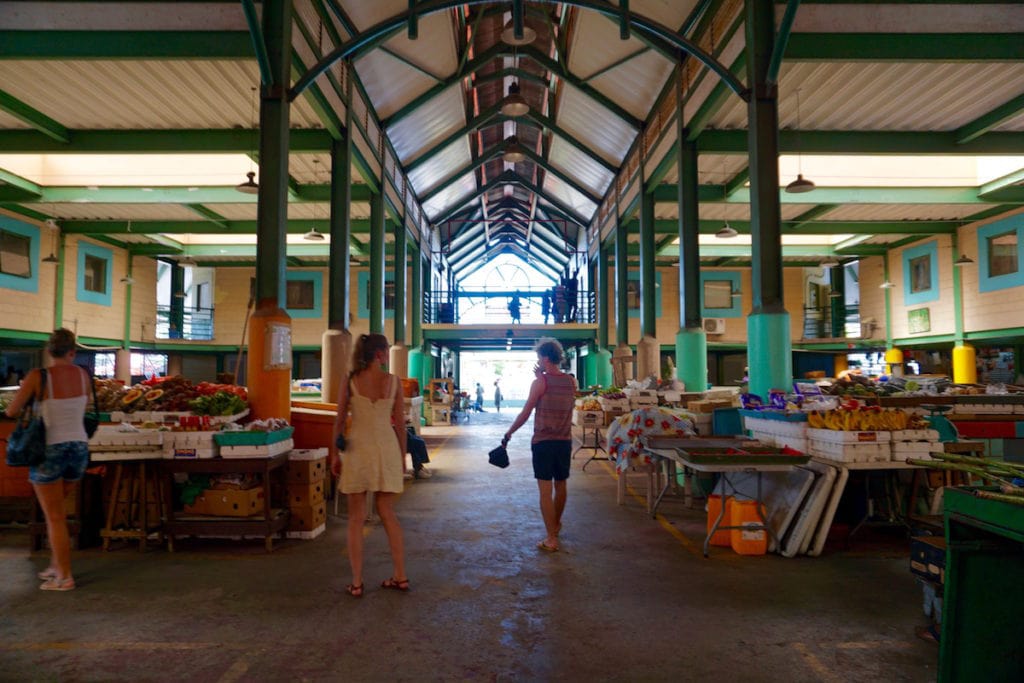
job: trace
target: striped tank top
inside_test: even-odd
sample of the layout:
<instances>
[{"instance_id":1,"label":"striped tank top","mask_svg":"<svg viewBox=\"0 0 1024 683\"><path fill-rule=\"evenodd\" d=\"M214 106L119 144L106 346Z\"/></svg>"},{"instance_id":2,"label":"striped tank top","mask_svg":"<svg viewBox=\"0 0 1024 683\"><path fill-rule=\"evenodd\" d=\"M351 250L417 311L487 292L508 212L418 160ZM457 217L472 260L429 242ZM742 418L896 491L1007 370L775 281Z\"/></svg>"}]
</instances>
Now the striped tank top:
<instances>
[{"instance_id":1,"label":"striped tank top","mask_svg":"<svg viewBox=\"0 0 1024 683\"><path fill-rule=\"evenodd\" d=\"M574 405L576 385L575 380L570 374L544 374L545 390L539 399L535 409L532 443L555 440L571 440L571 422Z\"/></svg>"}]
</instances>

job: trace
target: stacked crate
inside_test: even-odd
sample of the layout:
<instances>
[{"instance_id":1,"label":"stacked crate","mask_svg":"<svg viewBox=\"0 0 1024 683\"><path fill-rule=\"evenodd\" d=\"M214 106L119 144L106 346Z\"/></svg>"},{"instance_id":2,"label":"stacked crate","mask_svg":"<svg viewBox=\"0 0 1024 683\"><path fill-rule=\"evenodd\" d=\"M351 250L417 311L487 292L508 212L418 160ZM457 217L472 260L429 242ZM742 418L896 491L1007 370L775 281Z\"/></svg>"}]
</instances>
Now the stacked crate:
<instances>
[{"instance_id":1,"label":"stacked crate","mask_svg":"<svg viewBox=\"0 0 1024 683\"><path fill-rule=\"evenodd\" d=\"M909 458L921 460L927 460L931 459L930 453L934 451L942 452L945 448L939 441L939 432L933 429L908 429L906 430L898 430L891 432L891 459L895 461L904 462Z\"/></svg>"},{"instance_id":2,"label":"stacked crate","mask_svg":"<svg viewBox=\"0 0 1024 683\"><path fill-rule=\"evenodd\" d=\"M847 431L807 428L810 455L840 462L862 462L866 463L887 462L892 460L891 431Z\"/></svg>"},{"instance_id":3,"label":"stacked crate","mask_svg":"<svg viewBox=\"0 0 1024 683\"><path fill-rule=\"evenodd\" d=\"M287 536L292 538L313 539L325 531L326 514L325 489L327 483L327 448L296 450L291 451L286 467L287 497L290 514Z\"/></svg>"}]
</instances>

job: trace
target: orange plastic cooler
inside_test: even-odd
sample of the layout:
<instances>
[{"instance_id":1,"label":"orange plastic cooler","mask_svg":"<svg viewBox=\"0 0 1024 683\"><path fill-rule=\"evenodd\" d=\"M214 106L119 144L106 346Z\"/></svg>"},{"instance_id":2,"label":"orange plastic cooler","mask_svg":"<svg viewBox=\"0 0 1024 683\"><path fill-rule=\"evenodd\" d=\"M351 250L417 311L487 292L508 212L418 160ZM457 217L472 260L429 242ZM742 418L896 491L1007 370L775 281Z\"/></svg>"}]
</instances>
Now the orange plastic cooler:
<instances>
[{"instance_id":1,"label":"orange plastic cooler","mask_svg":"<svg viewBox=\"0 0 1024 683\"><path fill-rule=\"evenodd\" d=\"M761 506L761 515L759 515L755 501L732 499L728 507L728 512L730 519L730 526L737 527L730 530L730 544L734 551L742 555L762 555L767 552L768 540L768 533L763 527L762 517L765 513L764 505Z\"/></svg>"}]
</instances>

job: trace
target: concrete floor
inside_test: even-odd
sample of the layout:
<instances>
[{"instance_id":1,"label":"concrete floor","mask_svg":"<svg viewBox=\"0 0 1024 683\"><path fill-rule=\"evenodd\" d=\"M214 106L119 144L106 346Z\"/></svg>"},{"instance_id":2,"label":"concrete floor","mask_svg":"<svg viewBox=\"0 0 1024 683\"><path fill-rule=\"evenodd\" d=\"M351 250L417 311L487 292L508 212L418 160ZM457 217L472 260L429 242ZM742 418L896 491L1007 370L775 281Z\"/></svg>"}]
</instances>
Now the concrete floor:
<instances>
[{"instance_id":1,"label":"concrete floor","mask_svg":"<svg viewBox=\"0 0 1024 683\"><path fill-rule=\"evenodd\" d=\"M529 459L527 424L511 444L512 467L502 471L487 465L486 454L514 418L514 411L490 412L454 427L426 428L434 478L410 482L397 508L405 530L412 592L405 594L374 588L391 573L383 530L377 523L367 526L367 594L357 601L342 593L349 576L342 518L329 518L327 533L312 541L287 541L267 555L261 541L182 540L173 554L154 547L143 555L127 545L107 553L92 548L73 554L78 589L68 593L41 593L34 575L47 562L45 553L30 554L24 530L0 530L0 680L190 680L199 681L402 680L841 681L934 681L938 646L915 638L914 627L924 624L919 587L907 570L905 545L828 551L821 558L741 557L717 548L710 559L700 557L704 513L685 509L677 498L665 501L658 519L651 519L634 493L621 508L615 503L615 481L608 463L595 461L582 473L580 456L574 462L561 553L543 554L534 547L543 535Z\"/></svg>"}]
</instances>

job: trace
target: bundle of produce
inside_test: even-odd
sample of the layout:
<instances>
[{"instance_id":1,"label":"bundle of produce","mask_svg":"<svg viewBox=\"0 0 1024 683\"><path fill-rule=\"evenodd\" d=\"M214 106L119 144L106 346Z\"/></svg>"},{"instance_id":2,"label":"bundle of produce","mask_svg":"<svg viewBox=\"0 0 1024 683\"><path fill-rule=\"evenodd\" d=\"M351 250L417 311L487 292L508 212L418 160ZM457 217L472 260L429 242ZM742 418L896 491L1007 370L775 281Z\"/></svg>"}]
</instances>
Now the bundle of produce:
<instances>
[{"instance_id":1,"label":"bundle of produce","mask_svg":"<svg viewBox=\"0 0 1024 683\"><path fill-rule=\"evenodd\" d=\"M576 405L577 410L588 411L601 411L602 409L600 402L595 398L585 398L577 400Z\"/></svg>"},{"instance_id":2,"label":"bundle of produce","mask_svg":"<svg viewBox=\"0 0 1024 683\"><path fill-rule=\"evenodd\" d=\"M94 378L97 404L97 410L103 412L108 412L122 409L122 399L127 391L122 382L112 379Z\"/></svg>"},{"instance_id":3,"label":"bundle of produce","mask_svg":"<svg viewBox=\"0 0 1024 683\"><path fill-rule=\"evenodd\" d=\"M834 410L809 412L807 417L808 427L816 429L827 429L843 431L886 431L928 428L928 424L921 416L911 415L899 409L885 409L876 406L854 408L846 407Z\"/></svg>"},{"instance_id":4,"label":"bundle of produce","mask_svg":"<svg viewBox=\"0 0 1024 683\"><path fill-rule=\"evenodd\" d=\"M1000 491L975 490L974 495L981 498L991 499L1024 506L1024 464L941 452L934 452L930 454L933 460L907 459L908 463L937 470L960 472L993 482L998 485Z\"/></svg>"},{"instance_id":5,"label":"bundle of produce","mask_svg":"<svg viewBox=\"0 0 1024 683\"><path fill-rule=\"evenodd\" d=\"M200 396L207 396L215 394L218 392L227 392L235 395L247 402L247 390L243 387L232 384L213 383L204 381L195 386L196 393Z\"/></svg>"},{"instance_id":6,"label":"bundle of produce","mask_svg":"<svg viewBox=\"0 0 1024 683\"><path fill-rule=\"evenodd\" d=\"M211 394L198 396L188 402L189 407L194 414L205 416L229 416L244 412L248 407L247 401L235 393L219 390Z\"/></svg>"},{"instance_id":7,"label":"bundle of produce","mask_svg":"<svg viewBox=\"0 0 1024 683\"><path fill-rule=\"evenodd\" d=\"M621 388L613 386L602 390L599 393L600 397L611 400L620 399L626 399L627 395L623 392Z\"/></svg>"},{"instance_id":8,"label":"bundle of produce","mask_svg":"<svg viewBox=\"0 0 1024 683\"><path fill-rule=\"evenodd\" d=\"M151 378L137 385L123 395L121 401L121 409L127 412L133 412L142 410L151 411L184 412L189 411L189 401L196 397L196 390L190 381L181 376Z\"/></svg>"},{"instance_id":9,"label":"bundle of produce","mask_svg":"<svg viewBox=\"0 0 1024 683\"><path fill-rule=\"evenodd\" d=\"M280 418L265 418L267 419L255 420L245 425L244 429L248 431L264 431L266 432L277 431L288 428L290 426L287 420Z\"/></svg>"}]
</instances>

